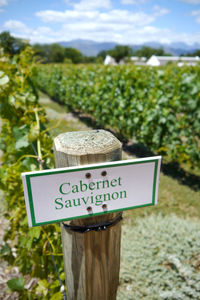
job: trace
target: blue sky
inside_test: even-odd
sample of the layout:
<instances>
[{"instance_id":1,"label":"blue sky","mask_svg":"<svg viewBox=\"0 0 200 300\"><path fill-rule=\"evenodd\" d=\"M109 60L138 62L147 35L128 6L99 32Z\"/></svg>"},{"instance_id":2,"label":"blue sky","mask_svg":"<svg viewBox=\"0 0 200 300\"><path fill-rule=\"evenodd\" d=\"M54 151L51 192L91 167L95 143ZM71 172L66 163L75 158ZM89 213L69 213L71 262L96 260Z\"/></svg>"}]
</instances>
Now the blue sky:
<instances>
[{"instance_id":1,"label":"blue sky","mask_svg":"<svg viewBox=\"0 0 200 300\"><path fill-rule=\"evenodd\" d=\"M12 35L28 39L33 43L37 42L44 43L48 43L60 41L67 41L75 39L90 39L96 41L114 41L123 44L138 44L151 41L163 43L180 42L184 42L191 45L195 43L200 43L200 0L95 0L56 0L0 0L0 32L9 30Z\"/></svg>"}]
</instances>

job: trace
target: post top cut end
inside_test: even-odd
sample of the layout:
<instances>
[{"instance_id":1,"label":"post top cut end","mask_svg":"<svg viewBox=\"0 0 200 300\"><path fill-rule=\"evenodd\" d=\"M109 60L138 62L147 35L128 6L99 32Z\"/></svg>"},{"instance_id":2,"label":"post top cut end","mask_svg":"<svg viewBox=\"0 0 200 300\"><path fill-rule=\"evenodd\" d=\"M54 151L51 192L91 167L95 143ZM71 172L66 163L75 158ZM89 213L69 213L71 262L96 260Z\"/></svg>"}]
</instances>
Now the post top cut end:
<instances>
[{"instance_id":1,"label":"post top cut end","mask_svg":"<svg viewBox=\"0 0 200 300\"><path fill-rule=\"evenodd\" d=\"M111 151L121 148L121 142L111 133L107 131L103 130L91 130L89 131L85 131L69 132L63 133L57 136L54 140L54 144L55 150L61 152L69 154L83 155L88 154L99 154L97 153L105 154Z\"/></svg>"}]
</instances>

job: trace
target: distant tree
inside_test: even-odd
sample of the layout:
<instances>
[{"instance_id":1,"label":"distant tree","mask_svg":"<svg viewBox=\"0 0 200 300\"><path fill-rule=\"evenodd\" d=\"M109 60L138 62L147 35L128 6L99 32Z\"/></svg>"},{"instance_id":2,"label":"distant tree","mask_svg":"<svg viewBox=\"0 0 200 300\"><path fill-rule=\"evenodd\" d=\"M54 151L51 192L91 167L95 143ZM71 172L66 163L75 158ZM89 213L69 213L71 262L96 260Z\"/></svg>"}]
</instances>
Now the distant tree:
<instances>
[{"instance_id":1,"label":"distant tree","mask_svg":"<svg viewBox=\"0 0 200 300\"><path fill-rule=\"evenodd\" d=\"M169 53L164 53L166 52L162 49L164 48L153 48L145 46L144 46L139 49L135 51L134 52L134 56L144 57L149 58L153 55L162 56L173 56Z\"/></svg>"},{"instance_id":2,"label":"distant tree","mask_svg":"<svg viewBox=\"0 0 200 300\"><path fill-rule=\"evenodd\" d=\"M50 49L49 58L50 62L61 63L63 63L65 58L65 49L61 46L58 44L55 43L51 45Z\"/></svg>"},{"instance_id":3,"label":"distant tree","mask_svg":"<svg viewBox=\"0 0 200 300\"><path fill-rule=\"evenodd\" d=\"M15 54L19 53L24 50L26 50L24 49L28 46L26 45L29 45L29 41L24 39L18 38L14 38L13 49L14 47L14 52Z\"/></svg>"},{"instance_id":4,"label":"distant tree","mask_svg":"<svg viewBox=\"0 0 200 300\"><path fill-rule=\"evenodd\" d=\"M199 56L200 58L200 49L198 49L193 52L188 53L184 55L181 56Z\"/></svg>"},{"instance_id":5,"label":"distant tree","mask_svg":"<svg viewBox=\"0 0 200 300\"><path fill-rule=\"evenodd\" d=\"M0 46L4 49L5 53L12 54L14 54L14 50L13 46L14 42L14 37L11 36L9 32L5 31L0 34Z\"/></svg>"},{"instance_id":6,"label":"distant tree","mask_svg":"<svg viewBox=\"0 0 200 300\"><path fill-rule=\"evenodd\" d=\"M96 63L97 59L97 57L95 56L84 56L83 59L83 63Z\"/></svg>"},{"instance_id":7,"label":"distant tree","mask_svg":"<svg viewBox=\"0 0 200 300\"><path fill-rule=\"evenodd\" d=\"M39 45L41 44L37 43L32 46L32 47L34 51L35 55L39 61L43 63L47 63L48 61L47 54L44 48L44 45Z\"/></svg>"},{"instance_id":8,"label":"distant tree","mask_svg":"<svg viewBox=\"0 0 200 300\"><path fill-rule=\"evenodd\" d=\"M72 60L69 58L65 58L64 61L65 64L72 64Z\"/></svg>"},{"instance_id":9,"label":"distant tree","mask_svg":"<svg viewBox=\"0 0 200 300\"><path fill-rule=\"evenodd\" d=\"M55 44L43 44L45 45L38 44L34 44L33 47L35 51L36 56L43 62L45 63L49 63L53 62L60 63L64 62L67 63L75 63L75 64L84 62L84 57L80 51L74 48L70 48L70 47L65 48L59 45L59 44L53 43Z\"/></svg>"},{"instance_id":10,"label":"distant tree","mask_svg":"<svg viewBox=\"0 0 200 300\"><path fill-rule=\"evenodd\" d=\"M83 61L83 56L81 52L77 49L69 47L68 47L64 49L65 57L66 58L71 59L72 63L76 64L84 62Z\"/></svg>"},{"instance_id":11,"label":"distant tree","mask_svg":"<svg viewBox=\"0 0 200 300\"><path fill-rule=\"evenodd\" d=\"M105 61L104 60L101 56L97 56L96 59L95 63L100 64L101 64Z\"/></svg>"},{"instance_id":12,"label":"distant tree","mask_svg":"<svg viewBox=\"0 0 200 300\"><path fill-rule=\"evenodd\" d=\"M193 52L193 56L199 56L200 58L200 49L197 50Z\"/></svg>"},{"instance_id":13,"label":"distant tree","mask_svg":"<svg viewBox=\"0 0 200 300\"><path fill-rule=\"evenodd\" d=\"M4 49L5 53L12 55L16 54L24 50L28 43L29 42L22 39L11 36L9 32L7 31L5 31L0 34L0 47L2 47Z\"/></svg>"},{"instance_id":14,"label":"distant tree","mask_svg":"<svg viewBox=\"0 0 200 300\"><path fill-rule=\"evenodd\" d=\"M53 43L55 44L43 44L45 45L38 44L34 44L33 47L35 54L41 62L46 63L63 63L65 58L65 49L61 46L59 44Z\"/></svg>"},{"instance_id":15,"label":"distant tree","mask_svg":"<svg viewBox=\"0 0 200 300\"><path fill-rule=\"evenodd\" d=\"M35 54L40 62L44 63L48 63L49 62L50 50L50 45L43 45L36 43L38 44L34 44L33 47Z\"/></svg>"},{"instance_id":16,"label":"distant tree","mask_svg":"<svg viewBox=\"0 0 200 300\"><path fill-rule=\"evenodd\" d=\"M101 57L103 61L104 61L107 54L107 51L105 50L100 51L97 55L97 57Z\"/></svg>"},{"instance_id":17,"label":"distant tree","mask_svg":"<svg viewBox=\"0 0 200 300\"><path fill-rule=\"evenodd\" d=\"M108 54L115 58L116 62L118 62L124 58L126 58L130 57L133 53L133 52L132 48L128 46L118 45L113 49L106 52L108 53Z\"/></svg>"}]
</instances>

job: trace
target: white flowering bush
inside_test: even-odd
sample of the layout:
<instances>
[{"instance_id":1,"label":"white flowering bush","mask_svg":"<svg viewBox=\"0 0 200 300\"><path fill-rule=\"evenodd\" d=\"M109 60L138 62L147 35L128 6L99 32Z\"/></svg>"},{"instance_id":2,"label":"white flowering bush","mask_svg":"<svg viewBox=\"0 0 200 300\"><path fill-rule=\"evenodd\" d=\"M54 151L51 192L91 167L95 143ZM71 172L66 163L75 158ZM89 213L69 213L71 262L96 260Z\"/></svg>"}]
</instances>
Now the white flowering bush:
<instances>
[{"instance_id":1,"label":"white flowering bush","mask_svg":"<svg viewBox=\"0 0 200 300\"><path fill-rule=\"evenodd\" d=\"M159 299L163 300L194 299L200 299L200 222L190 219L185 219L172 215L168 216L156 215L152 215L142 218L137 218L134 226L123 225L121 262L120 285L117 300L125 299L136 300L154 300Z\"/></svg>"}]
</instances>

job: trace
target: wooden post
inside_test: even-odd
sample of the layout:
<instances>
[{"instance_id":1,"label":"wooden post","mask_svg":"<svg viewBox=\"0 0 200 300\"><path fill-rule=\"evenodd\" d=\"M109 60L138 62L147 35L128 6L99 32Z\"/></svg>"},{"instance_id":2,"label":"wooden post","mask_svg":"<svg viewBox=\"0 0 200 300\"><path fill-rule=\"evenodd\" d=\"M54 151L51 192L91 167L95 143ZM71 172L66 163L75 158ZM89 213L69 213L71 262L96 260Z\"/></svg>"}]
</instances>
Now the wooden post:
<instances>
[{"instance_id":1,"label":"wooden post","mask_svg":"<svg viewBox=\"0 0 200 300\"><path fill-rule=\"evenodd\" d=\"M85 234L77 233L65 229L63 225L61 224L65 274L67 290L67 300L115 300L119 283L120 255L121 229L121 221L112 227L108 228L104 231L91 231ZM109 161L121 160L121 143L109 132L102 130L92 130L88 131L63 133L56 137L54 141L54 146L56 165L58 167L74 166ZM116 218L119 213L110 213L110 214L65 222L68 224L81 226L91 224L97 224L110 221Z\"/></svg>"}]
</instances>

